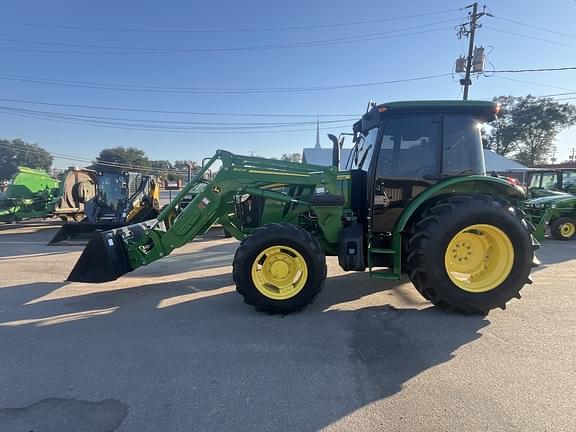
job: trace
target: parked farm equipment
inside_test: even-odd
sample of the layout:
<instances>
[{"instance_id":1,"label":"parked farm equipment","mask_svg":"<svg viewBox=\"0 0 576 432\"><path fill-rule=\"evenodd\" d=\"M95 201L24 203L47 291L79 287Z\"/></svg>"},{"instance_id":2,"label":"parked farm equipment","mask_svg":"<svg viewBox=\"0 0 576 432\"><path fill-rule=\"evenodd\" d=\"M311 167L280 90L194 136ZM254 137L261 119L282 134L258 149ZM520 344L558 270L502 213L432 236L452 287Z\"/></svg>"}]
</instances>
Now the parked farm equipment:
<instances>
[{"instance_id":1,"label":"parked farm equipment","mask_svg":"<svg viewBox=\"0 0 576 432\"><path fill-rule=\"evenodd\" d=\"M576 168L558 168L556 169L535 169L528 172L528 187L527 194L529 199L557 195L564 193L576 194Z\"/></svg>"},{"instance_id":2,"label":"parked farm equipment","mask_svg":"<svg viewBox=\"0 0 576 432\"><path fill-rule=\"evenodd\" d=\"M159 186L152 177L136 173L122 172L97 172L89 170L76 170L69 173L65 180L61 198L55 213L62 215L72 210L80 214L82 218L74 218L78 222L66 222L48 244L53 245L68 240L89 240L95 231L104 231L134 223L138 223L157 217L159 212Z\"/></svg>"},{"instance_id":3,"label":"parked farm equipment","mask_svg":"<svg viewBox=\"0 0 576 432\"><path fill-rule=\"evenodd\" d=\"M524 209L531 223L536 227L535 236L539 241L543 241L548 227L552 237L557 240L571 240L576 238L576 196L568 194L555 194L557 195L546 196L529 200L524 204Z\"/></svg>"},{"instance_id":4,"label":"parked farm equipment","mask_svg":"<svg viewBox=\"0 0 576 432\"><path fill-rule=\"evenodd\" d=\"M45 172L25 167L19 167L17 172L13 176L0 200L0 221L9 223L32 218L44 217L50 214L54 208L54 202L58 193L58 181Z\"/></svg>"},{"instance_id":5,"label":"parked farm equipment","mask_svg":"<svg viewBox=\"0 0 576 432\"><path fill-rule=\"evenodd\" d=\"M406 274L420 293L438 307L456 312L484 314L496 307L504 308L511 298L520 296L520 289L527 283L538 244L531 235L531 228L518 207L526 196L521 189L501 179L486 176L478 122L491 121L497 113L497 106L490 102L462 101L393 102L374 106L353 126L354 149L345 171L338 171L341 142L334 138L333 166L326 167L235 155L220 149L155 220L99 233L89 242L67 280L94 283L110 281L162 258L204 232L217 220L236 238L242 241L235 254L233 265L233 278L238 292L247 303L265 312L285 314L302 309L318 296L326 279L325 255L337 256L340 266L347 271L363 271L368 268L371 277L396 281ZM203 188L197 188L205 172L221 163L221 168ZM199 193L175 218L175 210L194 187Z\"/></svg>"}]
</instances>

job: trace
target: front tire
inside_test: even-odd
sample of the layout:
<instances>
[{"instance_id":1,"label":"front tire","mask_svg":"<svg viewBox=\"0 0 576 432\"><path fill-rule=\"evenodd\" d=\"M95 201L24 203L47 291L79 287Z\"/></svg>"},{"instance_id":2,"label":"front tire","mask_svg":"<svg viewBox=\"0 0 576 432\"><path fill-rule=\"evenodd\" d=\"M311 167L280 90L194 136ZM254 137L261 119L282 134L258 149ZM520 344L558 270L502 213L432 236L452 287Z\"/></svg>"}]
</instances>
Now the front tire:
<instances>
[{"instance_id":1,"label":"front tire","mask_svg":"<svg viewBox=\"0 0 576 432\"><path fill-rule=\"evenodd\" d=\"M498 307L505 309L507 302L514 297L520 298L520 290L526 283L530 283L529 275L534 257L534 248L529 227L519 211L505 202L482 195L463 195L443 199L424 211L420 220L413 225L408 245L407 266L411 280L421 294L435 305L443 309L468 314L487 314L490 310Z\"/></svg>"},{"instance_id":2,"label":"front tire","mask_svg":"<svg viewBox=\"0 0 576 432\"><path fill-rule=\"evenodd\" d=\"M568 217L562 217L555 220L550 224L550 228L551 234L554 239L564 241L568 241L574 239L576 235L576 220L572 218Z\"/></svg>"},{"instance_id":3,"label":"front tire","mask_svg":"<svg viewBox=\"0 0 576 432\"><path fill-rule=\"evenodd\" d=\"M323 288L327 272L325 256L317 240L306 231L294 225L283 223L275 223L261 227L243 241L235 254L233 265L233 277L238 293L243 296L245 302L253 306L258 310L273 314L286 314L300 310L314 301Z\"/></svg>"}]
</instances>

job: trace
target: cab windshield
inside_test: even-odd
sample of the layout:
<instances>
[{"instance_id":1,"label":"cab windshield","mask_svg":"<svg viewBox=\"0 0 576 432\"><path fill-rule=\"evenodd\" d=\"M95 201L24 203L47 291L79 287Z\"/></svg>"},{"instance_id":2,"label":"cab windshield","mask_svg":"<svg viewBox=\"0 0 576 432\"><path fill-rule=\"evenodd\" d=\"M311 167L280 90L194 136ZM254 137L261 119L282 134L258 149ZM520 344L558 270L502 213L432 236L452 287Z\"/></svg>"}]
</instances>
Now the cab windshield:
<instances>
[{"instance_id":1,"label":"cab windshield","mask_svg":"<svg viewBox=\"0 0 576 432\"><path fill-rule=\"evenodd\" d=\"M99 198L100 203L105 206L117 210L127 197L128 184L125 175L110 173L108 174L103 174L99 179L98 186L100 195Z\"/></svg>"},{"instance_id":2,"label":"cab windshield","mask_svg":"<svg viewBox=\"0 0 576 432\"><path fill-rule=\"evenodd\" d=\"M347 158L345 168L346 170L359 169L366 171L369 169L376 142L378 135L378 128L373 128L365 135L360 135L360 140L351 150Z\"/></svg>"}]
</instances>

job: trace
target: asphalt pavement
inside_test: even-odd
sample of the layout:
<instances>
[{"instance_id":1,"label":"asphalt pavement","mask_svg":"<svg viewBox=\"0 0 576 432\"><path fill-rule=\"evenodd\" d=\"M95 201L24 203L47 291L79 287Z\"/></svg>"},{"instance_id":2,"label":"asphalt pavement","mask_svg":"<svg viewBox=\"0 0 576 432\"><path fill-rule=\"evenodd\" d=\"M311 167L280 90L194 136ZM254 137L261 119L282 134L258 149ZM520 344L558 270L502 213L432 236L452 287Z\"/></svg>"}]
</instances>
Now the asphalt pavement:
<instances>
[{"instance_id":1,"label":"asphalt pavement","mask_svg":"<svg viewBox=\"0 0 576 432\"><path fill-rule=\"evenodd\" d=\"M58 227L55 223L30 223L18 226L0 226L0 432L205 431L440 431L576 431L576 242L545 241L538 255L543 264L533 273L534 284L523 288L523 299L510 301L507 310L492 311L487 317L468 317L441 312L420 297L408 281L395 283L369 279L367 274L341 272L334 257L329 259L329 279L319 299L303 312L283 317L260 314L242 302L233 285L230 266L237 243L214 231L176 251L170 256L111 283L96 285L63 282L83 248L79 246L45 246Z\"/></svg>"}]
</instances>

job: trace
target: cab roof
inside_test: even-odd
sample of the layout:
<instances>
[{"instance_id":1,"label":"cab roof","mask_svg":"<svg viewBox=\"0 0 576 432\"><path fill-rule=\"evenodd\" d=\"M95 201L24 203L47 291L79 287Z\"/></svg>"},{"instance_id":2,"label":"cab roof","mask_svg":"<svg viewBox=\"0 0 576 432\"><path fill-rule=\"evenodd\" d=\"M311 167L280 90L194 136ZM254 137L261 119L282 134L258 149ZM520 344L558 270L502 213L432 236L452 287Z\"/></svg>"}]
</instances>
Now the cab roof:
<instances>
[{"instance_id":1,"label":"cab roof","mask_svg":"<svg viewBox=\"0 0 576 432\"><path fill-rule=\"evenodd\" d=\"M499 106L495 103L490 101L472 101L450 100L418 100L416 101L399 101L380 104L369 110L355 126L353 130L358 130L366 131L376 126L385 118L389 116L419 114L465 114L472 115L483 121L488 122L494 120L499 110Z\"/></svg>"},{"instance_id":2,"label":"cab roof","mask_svg":"<svg viewBox=\"0 0 576 432\"><path fill-rule=\"evenodd\" d=\"M377 105L374 109L378 110L386 107L389 112L407 111L412 112L451 112L455 111L460 112L477 112L495 113L497 109L497 104L493 102L489 101L437 100L426 100L420 101L399 101L386 103Z\"/></svg>"}]
</instances>

